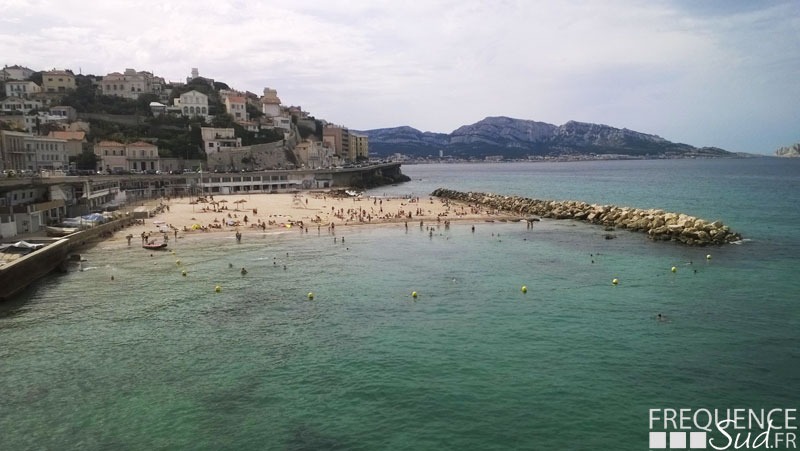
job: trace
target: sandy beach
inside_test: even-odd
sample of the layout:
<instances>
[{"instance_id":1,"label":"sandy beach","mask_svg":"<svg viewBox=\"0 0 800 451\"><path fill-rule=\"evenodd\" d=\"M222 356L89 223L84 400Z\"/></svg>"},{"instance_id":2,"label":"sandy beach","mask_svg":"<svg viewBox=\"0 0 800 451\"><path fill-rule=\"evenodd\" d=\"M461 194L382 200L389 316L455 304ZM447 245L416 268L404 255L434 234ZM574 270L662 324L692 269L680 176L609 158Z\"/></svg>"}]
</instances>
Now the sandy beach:
<instances>
[{"instance_id":1,"label":"sandy beach","mask_svg":"<svg viewBox=\"0 0 800 451\"><path fill-rule=\"evenodd\" d=\"M219 195L201 197L165 198L148 202L149 206L162 206L160 212L138 224L118 231L106 241L120 241L127 245L127 236L132 234L131 245L141 245L142 234L149 235L151 241L171 240L205 236L222 233L232 235L239 232L245 240L247 233L263 233L276 230L325 229L332 228L336 230L354 226L396 224L415 226L432 226L450 221L472 221L477 222L521 219L507 214L428 196L416 198L354 197L331 192L307 191L298 193Z\"/></svg>"}]
</instances>

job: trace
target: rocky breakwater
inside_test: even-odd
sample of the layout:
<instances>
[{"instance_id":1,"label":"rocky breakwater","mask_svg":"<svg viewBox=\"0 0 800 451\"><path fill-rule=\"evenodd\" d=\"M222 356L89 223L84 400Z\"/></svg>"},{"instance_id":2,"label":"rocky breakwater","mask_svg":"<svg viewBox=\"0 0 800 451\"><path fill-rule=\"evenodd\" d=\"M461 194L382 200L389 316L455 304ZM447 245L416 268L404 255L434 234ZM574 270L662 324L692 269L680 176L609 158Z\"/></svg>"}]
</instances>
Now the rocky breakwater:
<instances>
[{"instance_id":1,"label":"rocky breakwater","mask_svg":"<svg viewBox=\"0 0 800 451\"><path fill-rule=\"evenodd\" d=\"M680 213L667 212L657 209L643 209L610 205L599 205L576 201L558 201L533 199L516 196L506 196L488 193L462 192L440 188L432 192L433 196L527 216L536 215L544 218L580 220L610 228L617 228L646 233L652 240L675 241L694 246L719 245L741 240L741 235L731 231L729 227L718 221L708 221Z\"/></svg>"}]
</instances>

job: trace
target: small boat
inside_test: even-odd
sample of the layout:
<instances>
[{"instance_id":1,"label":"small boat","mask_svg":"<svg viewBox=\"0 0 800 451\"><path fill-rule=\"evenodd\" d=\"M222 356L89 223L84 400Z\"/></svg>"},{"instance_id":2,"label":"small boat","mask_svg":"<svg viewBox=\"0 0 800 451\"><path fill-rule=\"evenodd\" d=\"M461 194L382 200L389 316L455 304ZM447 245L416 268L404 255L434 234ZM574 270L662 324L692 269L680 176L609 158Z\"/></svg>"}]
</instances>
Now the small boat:
<instances>
[{"instance_id":1,"label":"small boat","mask_svg":"<svg viewBox=\"0 0 800 451\"><path fill-rule=\"evenodd\" d=\"M46 226L45 229L48 236L55 237L62 237L76 232L80 230L79 227L74 227L52 226Z\"/></svg>"},{"instance_id":2,"label":"small boat","mask_svg":"<svg viewBox=\"0 0 800 451\"><path fill-rule=\"evenodd\" d=\"M151 250L159 250L164 249L167 247L167 243L162 241L163 242L150 242L142 245L143 248Z\"/></svg>"}]
</instances>

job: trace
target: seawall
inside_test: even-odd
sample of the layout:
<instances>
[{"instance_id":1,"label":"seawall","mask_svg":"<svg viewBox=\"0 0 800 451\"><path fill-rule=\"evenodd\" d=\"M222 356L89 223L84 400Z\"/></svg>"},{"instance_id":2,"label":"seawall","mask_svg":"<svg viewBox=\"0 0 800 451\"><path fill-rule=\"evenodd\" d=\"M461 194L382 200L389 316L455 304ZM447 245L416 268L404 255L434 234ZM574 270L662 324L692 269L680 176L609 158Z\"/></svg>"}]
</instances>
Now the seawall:
<instances>
[{"instance_id":1,"label":"seawall","mask_svg":"<svg viewBox=\"0 0 800 451\"><path fill-rule=\"evenodd\" d=\"M578 201L559 201L534 199L517 196L506 196L489 193L461 192L440 188L432 192L433 196L479 205L502 211L511 212L526 216L535 215L545 218L578 220L607 227L611 227L646 233L652 240L675 241L694 246L720 245L740 240L742 235L731 231L729 227L718 221L709 221L680 213L667 212L659 209L643 209L610 205L590 204Z\"/></svg>"}]
</instances>

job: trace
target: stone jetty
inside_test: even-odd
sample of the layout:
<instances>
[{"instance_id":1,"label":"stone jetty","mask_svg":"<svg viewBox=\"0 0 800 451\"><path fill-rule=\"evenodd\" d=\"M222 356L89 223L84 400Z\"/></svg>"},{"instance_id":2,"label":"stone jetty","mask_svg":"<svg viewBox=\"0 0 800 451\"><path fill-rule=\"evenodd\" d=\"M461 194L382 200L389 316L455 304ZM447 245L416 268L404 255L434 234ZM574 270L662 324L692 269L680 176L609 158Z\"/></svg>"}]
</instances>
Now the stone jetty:
<instances>
[{"instance_id":1,"label":"stone jetty","mask_svg":"<svg viewBox=\"0 0 800 451\"><path fill-rule=\"evenodd\" d=\"M729 227L718 221L708 221L680 213L667 212L659 209L643 209L610 205L590 204L578 201L559 201L534 199L516 196L506 196L489 193L462 192L440 188L431 193L435 197L454 200L474 205L517 214L526 217L534 215L546 218L579 220L607 227L647 233L652 240L675 241L694 246L720 245L740 240L742 235L731 231Z\"/></svg>"}]
</instances>

